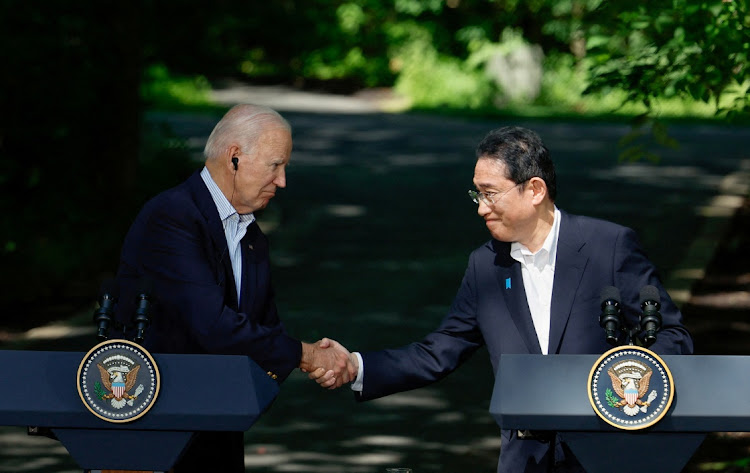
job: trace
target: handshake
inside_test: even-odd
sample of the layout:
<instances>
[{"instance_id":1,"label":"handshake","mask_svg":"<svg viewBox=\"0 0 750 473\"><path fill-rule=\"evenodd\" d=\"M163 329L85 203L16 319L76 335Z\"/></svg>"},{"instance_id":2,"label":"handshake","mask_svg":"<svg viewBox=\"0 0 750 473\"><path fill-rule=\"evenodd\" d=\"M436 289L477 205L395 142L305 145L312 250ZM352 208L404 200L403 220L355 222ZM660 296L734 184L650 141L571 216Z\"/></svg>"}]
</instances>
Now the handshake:
<instances>
[{"instance_id":1,"label":"handshake","mask_svg":"<svg viewBox=\"0 0 750 473\"><path fill-rule=\"evenodd\" d=\"M358 357L350 352L337 341L326 338L314 343L302 343L302 357L299 368L304 372L308 373L309 378L314 380L323 388L335 389L347 383L355 382L359 368Z\"/></svg>"}]
</instances>

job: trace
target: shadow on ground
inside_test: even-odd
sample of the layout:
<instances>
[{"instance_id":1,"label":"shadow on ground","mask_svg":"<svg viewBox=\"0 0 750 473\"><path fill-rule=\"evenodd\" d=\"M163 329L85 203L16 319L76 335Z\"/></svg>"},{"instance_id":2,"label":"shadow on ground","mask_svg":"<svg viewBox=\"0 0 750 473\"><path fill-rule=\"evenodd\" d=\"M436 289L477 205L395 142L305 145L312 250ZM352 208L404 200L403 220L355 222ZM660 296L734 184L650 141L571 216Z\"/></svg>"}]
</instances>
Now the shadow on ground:
<instances>
[{"instance_id":1,"label":"shadow on ground","mask_svg":"<svg viewBox=\"0 0 750 473\"><path fill-rule=\"evenodd\" d=\"M683 312L688 320L696 341L697 354L740 355L750 355L750 200L746 199L744 203L736 212L719 244L712 260L706 269L705 277L694 285L693 294L688 303L683 306ZM750 472L750 433L742 432L711 433L689 464L688 472L714 471L721 472ZM716 389L732 389L727 386Z\"/></svg>"}]
</instances>

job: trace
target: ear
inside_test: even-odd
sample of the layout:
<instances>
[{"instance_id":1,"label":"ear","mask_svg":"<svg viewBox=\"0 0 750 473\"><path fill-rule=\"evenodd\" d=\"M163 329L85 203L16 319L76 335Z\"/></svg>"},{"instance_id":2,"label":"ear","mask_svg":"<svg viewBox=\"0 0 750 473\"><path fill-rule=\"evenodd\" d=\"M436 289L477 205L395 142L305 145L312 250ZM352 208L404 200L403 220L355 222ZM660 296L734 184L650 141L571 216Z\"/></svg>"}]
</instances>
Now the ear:
<instances>
[{"instance_id":1,"label":"ear","mask_svg":"<svg viewBox=\"0 0 750 473\"><path fill-rule=\"evenodd\" d=\"M234 173L237 169L239 161L239 157L242 153L240 147L236 145L231 145L227 150L226 164L230 171L230 172Z\"/></svg>"},{"instance_id":2,"label":"ear","mask_svg":"<svg viewBox=\"0 0 750 473\"><path fill-rule=\"evenodd\" d=\"M532 190L532 202L535 206L541 204L547 195L547 189L546 182L542 179L538 177L532 177L526 185Z\"/></svg>"}]
</instances>

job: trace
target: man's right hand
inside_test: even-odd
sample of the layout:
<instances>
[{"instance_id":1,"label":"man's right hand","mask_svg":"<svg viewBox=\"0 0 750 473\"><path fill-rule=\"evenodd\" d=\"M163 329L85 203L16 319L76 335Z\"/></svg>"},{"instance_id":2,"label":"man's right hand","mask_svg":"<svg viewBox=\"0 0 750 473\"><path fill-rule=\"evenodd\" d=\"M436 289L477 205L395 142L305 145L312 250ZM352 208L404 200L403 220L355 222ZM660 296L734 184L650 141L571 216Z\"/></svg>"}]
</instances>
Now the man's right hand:
<instances>
[{"instance_id":1,"label":"man's right hand","mask_svg":"<svg viewBox=\"0 0 750 473\"><path fill-rule=\"evenodd\" d=\"M308 372L311 379L315 379L322 387L333 389L337 388L356 379L358 368L356 357L340 344L333 340L324 338L315 344L302 343L303 352L300 367L303 372Z\"/></svg>"},{"instance_id":2,"label":"man's right hand","mask_svg":"<svg viewBox=\"0 0 750 473\"><path fill-rule=\"evenodd\" d=\"M335 389L345 383L337 383L333 370L326 370L322 368L318 368L308 374L309 378L316 381L322 388ZM349 373L351 382L355 381L358 373L359 365L358 358L355 354L349 353ZM346 349L334 340L324 338L319 343L319 348L328 349Z\"/></svg>"}]
</instances>

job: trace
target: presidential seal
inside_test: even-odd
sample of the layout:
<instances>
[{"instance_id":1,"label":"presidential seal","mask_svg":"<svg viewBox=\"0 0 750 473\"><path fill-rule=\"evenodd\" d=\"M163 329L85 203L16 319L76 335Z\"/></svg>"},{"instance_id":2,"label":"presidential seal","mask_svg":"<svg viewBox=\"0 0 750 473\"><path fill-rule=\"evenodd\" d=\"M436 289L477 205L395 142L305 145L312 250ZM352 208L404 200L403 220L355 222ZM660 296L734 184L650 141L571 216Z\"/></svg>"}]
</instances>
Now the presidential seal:
<instances>
[{"instance_id":1,"label":"presidential seal","mask_svg":"<svg viewBox=\"0 0 750 473\"><path fill-rule=\"evenodd\" d=\"M98 344L88 352L80 364L77 374L77 385L79 394L86 408L99 418L109 422L120 423L129 422L139 418L151 409L159 393L160 379L158 368L153 358L144 348L130 341L114 339Z\"/></svg>"},{"instance_id":2,"label":"presidential seal","mask_svg":"<svg viewBox=\"0 0 750 473\"><path fill-rule=\"evenodd\" d=\"M620 346L612 349L603 354L592 367L588 380L588 394L590 402L596 414L606 422L620 429L629 430L639 430L653 425L663 417L671 406L674 396L674 387L672 375L665 363L653 352L643 347L631 346Z\"/></svg>"}]
</instances>

